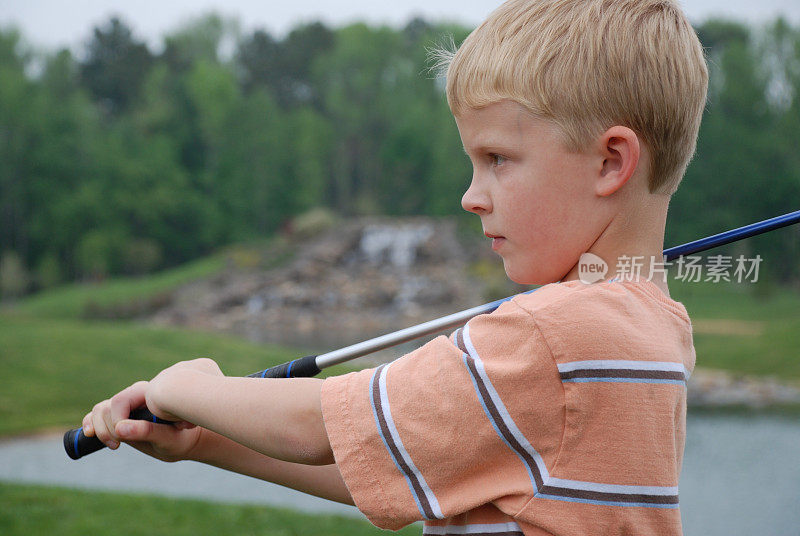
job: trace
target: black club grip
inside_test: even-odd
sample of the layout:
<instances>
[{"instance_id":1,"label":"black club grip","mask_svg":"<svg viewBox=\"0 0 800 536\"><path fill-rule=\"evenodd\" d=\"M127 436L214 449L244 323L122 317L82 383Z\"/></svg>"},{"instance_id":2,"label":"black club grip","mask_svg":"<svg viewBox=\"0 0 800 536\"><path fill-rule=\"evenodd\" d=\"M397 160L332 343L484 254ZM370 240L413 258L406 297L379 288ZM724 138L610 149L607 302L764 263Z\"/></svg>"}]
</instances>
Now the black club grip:
<instances>
[{"instance_id":1,"label":"black club grip","mask_svg":"<svg viewBox=\"0 0 800 536\"><path fill-rule=\"evenodd\" d=\"M66 452L71 459L75 460L106 447L107 446L95 436L87 437L83 432L83 427L68 431L64 434L63 441ZM161 419L153 415L148 409L143 407L135 409L130 413L129 418L135 420L146 420L161 424L172 424L172 422Z\"/></svg>"},{"instance_id":2,"label":"black club grip","mask_svg":"<svg viewBox=\"0 0 800 536\"><path fill-rule=\"evenodd\" d=\"M311 355L275 366L253 374L248 375L248 377L261 378L282 378L305 377L313 377L320 373L320 370L316 363L316 355Z\"/></svg>"}]
</instances>

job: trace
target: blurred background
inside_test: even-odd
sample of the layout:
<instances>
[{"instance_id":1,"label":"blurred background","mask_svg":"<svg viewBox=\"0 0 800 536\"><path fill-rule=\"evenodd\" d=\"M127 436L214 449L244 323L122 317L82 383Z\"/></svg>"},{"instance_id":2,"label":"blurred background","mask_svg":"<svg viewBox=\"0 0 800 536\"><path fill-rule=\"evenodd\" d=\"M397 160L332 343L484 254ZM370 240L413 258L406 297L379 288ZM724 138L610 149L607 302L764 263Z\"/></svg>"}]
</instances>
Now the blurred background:
<instances>
[{"instance_id":1,"label":"blurred background","mask_svg":"<svg viewBox=\"0 0 800 536\"><path fill-rule=\"evenodd\" d=\"M523 290L509 282L474 221L459 206L471 174L439 80L428 70L427 51L452 39L458 44L499 3L438 0L405 3L300 1L278 4L251 1L71 2L9 0L0 4L0 447L0 533L89 533L112 522L121 534L246 532L251 533L376 533L355 511L190 465L156 466L127 448L69 463L60 445L60 432L77 424L97 400L180 359L214 356L227 374L242 375L306 353L322 352ZM685 304L693 321L698 368L689 385L690 414L680 497L686 534L798 534L800 492L800 225L712 250L707 255L761 257L758 274L747 279L684 281L670 270L672 297ZM695 158L671 204L665 243L668 247L800 209L800 4L792 0L742 1L695 0L682 2L706 49L712 80ZM329 371L334 375L398 356L412 344ZM141 525L143 509L158 522Z\"/></svg>"}]
</instances>

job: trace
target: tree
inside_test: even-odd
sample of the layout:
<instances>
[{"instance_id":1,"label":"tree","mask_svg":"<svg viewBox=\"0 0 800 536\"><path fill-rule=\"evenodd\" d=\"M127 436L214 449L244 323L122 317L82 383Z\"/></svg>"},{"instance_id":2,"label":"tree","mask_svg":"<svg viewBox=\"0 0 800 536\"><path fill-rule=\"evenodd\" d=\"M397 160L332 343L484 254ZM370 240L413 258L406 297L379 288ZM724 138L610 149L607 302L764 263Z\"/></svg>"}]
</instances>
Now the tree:
<instances>
[{"instance_id":1,"label":"tree","mask_svg":"<svg viewBox=\"0 0 800 536\"><path fill-rule=\"evenodd\" d=\"M176 31L165 37L165 49L162 57L173 72L183 72L189 70L199 61L218 63L225 60L224 56L230 48L232 51L239 38L239 24L237 20L223 17L212 12L191 20L184 24Z\"/></svg>"},{"instance_id":2,"label":"tree","mask_svg":"<svg viewBox=\"0 0 800 536\"><path fill-rule=\"evenodd\" d=\"M738 23L710 20L697 30L707 46L711 69L709 100L701 127L696 155L671 205L667 243L680 243L702 236L795 210L794 201L800 197L799 169L791 155L796 153L796 145L779 134L786 123L785 113L769 103L770 70L769 48L758 47L750 29ZM789 231L760 237L720 249L719 254L761 254L767 261L762 268L772 276L785 281L798 275L796 238ZM796 139L797 125L793 134L784 133Z\"/></svg>"},{"instance_id":3,"label":"tree","mask_svg":"<svg viewBox=\"0 0 800 536\"><path fill-rule=\"evenodd\" d=\"M92 38L87 47L87 58L81 65L81 77L83 84L94 98L110 115L115 116L129 110L139 96L142 83L151 67L154 59L146 45L142 42L134 39L131 29L118 18L114 16L104 27L95 27Z\"/></svg>"},{"instance_id":4,"label":"tree","mask_svg":"<svg viewBox=\"0 0 800 536\"><path fill-rule=\"evenodd\" d=\"M28 224L34 201L29 194L28 185L31 164L30 151L36 140L35 120L40 114L34 97L36 85L27 79L25 72L29 57L24 51L19 35L16 31L0 32L0 163L0 251L12 250L23 259L27 259L31 253Z\"/></svg>"},{"instance_id":5,"label":"tree","mask_svg":"<svg viewBox=\"0 0 800 536\"><path fill-rule=\"evenodd\" d=\"M36 201L32 206L28 228L32 250L27 262L34 267L43 263L42 256L49 255L57 262L66 261L67 275L72 271L70 264L78 237L91 228L90 215L94 208L76 202L77 193L97 182L97 152L101 144L100 115L80 85L78 68L69 51L63 49L47 59L34 96L38 113L34 117L37 142L30 147L28 159L30 167L27 183L28 194Z\"/></svg>"},{"instance_id":6,"label":"tree","mask_svg":"<svg viewBox=\"0 0 800 536\"><path fill-rule=\"evenodd\" d=\"M283 41L278 41L263 30L257 30L248 38L242 41L239 45L236 57L242 85L249 92L257 88L268 88L282 108L290 108L305 104L310 104L320 110L322 89L316 85L312 75L314 62L323 54L332 49L336 35L319 21L294 27Z\"/></svg>"},{"instance_id":7,"label":"tree","mask_svg":"<svg viewBox=\"0 0 800 536\"><path fill-rule=\"evenodd\" d=\"M344 213L373 212L378 210L377 182L381 173L380 148L388 130L386 103L399 86L398 65L403 61L398 56L400 45L399 34L388 28L372 29L360 22L341 29L337 33L335 47L315 64L315 85L326 88L323 97L325 113L336 127L339 135L332 165L333 181L332 188L334 208Z\"/></svg>"}]
</instances>

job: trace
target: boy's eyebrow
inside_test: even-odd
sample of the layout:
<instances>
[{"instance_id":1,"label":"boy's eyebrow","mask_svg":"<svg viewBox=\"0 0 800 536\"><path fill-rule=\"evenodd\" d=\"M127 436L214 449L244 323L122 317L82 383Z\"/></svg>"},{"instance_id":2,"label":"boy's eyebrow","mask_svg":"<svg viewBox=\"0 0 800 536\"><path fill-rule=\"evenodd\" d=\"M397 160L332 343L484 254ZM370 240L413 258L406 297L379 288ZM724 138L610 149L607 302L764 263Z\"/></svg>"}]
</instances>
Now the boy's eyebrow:
<instances>
[{"instance_id":1,"label":"boy's eyebrow","mask_svg":"<svg viewBox=\"0 0 800 536\"><path fill-rule=\"evenodd\" d=\"M491 152L500 151L503 146L502 144L488 142L490 143L482 143L474 147L476 154L491 153ZM469 154L465 146L462 145L462 149L464 153L468 156Z\"/></svg>"}]
</instances>

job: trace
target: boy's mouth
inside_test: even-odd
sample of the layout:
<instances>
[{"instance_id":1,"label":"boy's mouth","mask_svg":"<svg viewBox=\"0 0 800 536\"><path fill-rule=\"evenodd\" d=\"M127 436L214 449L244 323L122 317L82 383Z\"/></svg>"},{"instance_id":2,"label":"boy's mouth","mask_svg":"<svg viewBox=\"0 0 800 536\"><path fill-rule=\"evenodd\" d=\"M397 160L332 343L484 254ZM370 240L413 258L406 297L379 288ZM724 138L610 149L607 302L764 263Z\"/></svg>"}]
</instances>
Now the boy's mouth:
<instances>
[{"instance_id":1,"label":"boy's mouth","mask_svg":"<svg viewBox=\"0 0 800 536\"><path fill-rule=\"evenodd\" d=\"M492 239L492 249L496 251L505 241L505 237L499 235L495 235L487 232L484 233L488 238Z\"/></svg>"}]
</instances>

